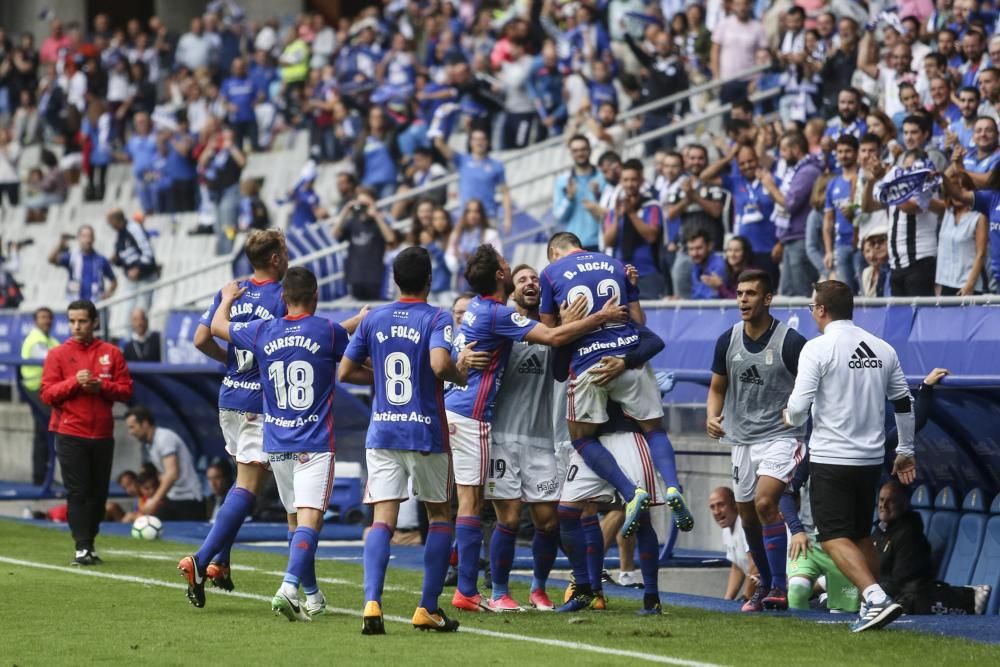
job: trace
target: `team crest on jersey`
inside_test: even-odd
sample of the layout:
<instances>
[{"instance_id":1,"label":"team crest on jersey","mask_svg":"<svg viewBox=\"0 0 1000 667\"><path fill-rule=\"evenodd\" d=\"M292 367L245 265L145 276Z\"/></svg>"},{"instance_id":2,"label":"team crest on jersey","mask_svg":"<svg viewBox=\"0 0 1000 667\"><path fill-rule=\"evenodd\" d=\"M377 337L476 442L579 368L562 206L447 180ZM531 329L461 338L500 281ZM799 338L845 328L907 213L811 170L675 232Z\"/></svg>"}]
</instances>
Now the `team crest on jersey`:
<instances>
[{"instance_id":1,"label":"team crest on jersey","mask_svg":"<svg viewBox=\"0 0 1000 667\"><path fill-rule=\"evenodd\" d=\"M105 366L110 365L110 358L109 354L105 354L101 356L100 355L98 362L101 365Z\"/></svg>"},{"instance_id":2,"label":"team crest on jersey","mask_svg":"<svg viewBox=\"0 0 1000 667\"><path fill-rule=\"evenodd\" d=\"M511 320L516 326L523 327L529 326L531 322L529 319L519 313L514 312L511 316Z\"/></svg>"},{"instance_id":3,"label":"team crest on jersey","mask_svg":"<svg viewBox=\"0 0 1000 667\"><path fill-rule=\"evenodd\" d=\"M774 359L773 349L768 349L765 353L765 365L769 366L773 365Z\"/></svg>"},{"instance_id":4,"label":"team crest on jersey","mask_svg":"<svg viewBox=\"0 0 1000 667\"><path fill-rule=\"evenodd\" d=\"M454 436L457 432L457 426L454 424L449 424L449 434Z\"/></svg>"}]
</instances>

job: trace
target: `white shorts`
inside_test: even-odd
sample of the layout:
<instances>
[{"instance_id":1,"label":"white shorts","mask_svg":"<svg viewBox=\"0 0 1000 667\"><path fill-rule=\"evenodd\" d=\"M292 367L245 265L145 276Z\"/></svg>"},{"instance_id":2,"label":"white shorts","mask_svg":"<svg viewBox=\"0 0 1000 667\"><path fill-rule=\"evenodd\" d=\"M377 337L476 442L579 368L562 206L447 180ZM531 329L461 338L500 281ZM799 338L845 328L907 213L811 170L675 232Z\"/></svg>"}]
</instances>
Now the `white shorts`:
<instances>
[{"instance_id":1,"label":"white shorts","mask_svg":"<svg viewBox=\"0 0 1000 667\"><path fill-rule=\"evenodd\" d=\"M555 452L558 478L562 484L566 478L572 455L575 451L570 441L560 441L555 443Z\"/></svg>"},{"instance_id":2,"label":"white shorts","mask_svg":"<svg viewBox=\"0 0 1000 667\"><path fill-rule=\"evenodd\" d=\"M273 452L268 455L281 501L288 514L296 513L298 508L309 508L326 512L334 483L335 455L331 452L313 452L295 453Z\"/></svg>"},{"instance_id":3,"label":"white shorts","mask_svg":"<svg viewBox=\"0 0 1000 667\"><path fill-rule=\"evenodd\" d=\"M805 448L801 442L792 438L779 438L769 442L755 445L736 445L732 447L732 472L735 501L740 502L749 502L754 499L757 477L763 475L777 479L787 484L791 480L796 468L805 454Z\"/></svg>"},{"instance_id":4,"label":"white shorts","mask_svg":"<svg viewBox=\"0 0 1000 667\"><path fill-rule=\"evenodd\" d=\"M591 366L579 376L570 379L567 394L567 417L569 421L576 422L600 424L608 421L607 402L610 399L621 405L627 416L640 421L649 419L662 418L663 414L662 399L654 373L647 363L641 369L629 369L606 385L597 385L591 379Z\"/></svg>"},{"instance_id":5,"label":"white shorts","mask_svg":"<svg viewBox=\"0 0 1000 667\"><path fill-rule=\"evenodd\" d=\"M219 409L219 421L225 443L226 452L234 457L238 463L251 464L251 463L266 464L268 457L263 448L263 422L262 415L229 409Z\"/></svg>"},{"instance_id":6,"label":"white shorts","mask_svg":"<svg viewBox=\"0 0 1000 667\"><path fill-rule=\"evenodd\" d=\"M562 480L555 451L551 449L494 441L491 446L487 481L484 487L484 498L488 500L513 500L518 499L528 503L549 502L558 502Z\"/></svg>"},{"instance_id":7,"label":"white shorts","mask_svg":"<svg viewBox=\"0 0 1000 667\"><path fill-rule=\"evenodd\" d=\"M368 475L364 499L366 504L392 500L405 501L409 496L408 480L413 479L413 493L421 502L440 503L448 502L451 497L451 457L447 452L427 453L401 450L368 448L365 453Z\"/></svg>"},{"instance_id":8,"label":"white shorts","mask_svg":"<svg viewBox=\"0 0 1000 667\"><path fill-rule=\"evenodd\" d=\"M641 433L615 433L599 437L600 441L616 460L626 476L638 486L649 492L651 505L662 505L665 493L664 484L655 470L646 440ZM574 451L570 459L570 463L562 490L561 501L568 502L613 502L617 496L615 488L588 467L579 453Z\"/></svg>"},{"instance_id":9,"label":"white shorts","mask_svg":"<svg viewBox=\"0 0 1000 667\"><path fill-rule=\"evenodd\" d=\"M448 423L454 475L456 484L467 486L482 486L486 483L491 437L491 424L446 411L446 416Z\"/></svg>"}]
</instances>

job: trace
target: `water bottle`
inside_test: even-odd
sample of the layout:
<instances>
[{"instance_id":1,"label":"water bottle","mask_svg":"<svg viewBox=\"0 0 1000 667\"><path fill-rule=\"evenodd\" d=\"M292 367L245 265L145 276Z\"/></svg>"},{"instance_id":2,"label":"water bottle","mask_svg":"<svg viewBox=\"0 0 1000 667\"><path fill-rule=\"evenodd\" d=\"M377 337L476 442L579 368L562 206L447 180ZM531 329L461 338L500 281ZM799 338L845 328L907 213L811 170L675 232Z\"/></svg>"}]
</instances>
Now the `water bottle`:
<instances>
[{"instance_id":1,"label":"water bottle","mask_svg":"<svg viewBox=\"0 0 1000 667\"><path fill-rule=\"evenodd\" d=\"M797 330L799 323L799 317L797 313L793 312L789 318L787 324L789 328Z\"/></svg>"}]
</instances>

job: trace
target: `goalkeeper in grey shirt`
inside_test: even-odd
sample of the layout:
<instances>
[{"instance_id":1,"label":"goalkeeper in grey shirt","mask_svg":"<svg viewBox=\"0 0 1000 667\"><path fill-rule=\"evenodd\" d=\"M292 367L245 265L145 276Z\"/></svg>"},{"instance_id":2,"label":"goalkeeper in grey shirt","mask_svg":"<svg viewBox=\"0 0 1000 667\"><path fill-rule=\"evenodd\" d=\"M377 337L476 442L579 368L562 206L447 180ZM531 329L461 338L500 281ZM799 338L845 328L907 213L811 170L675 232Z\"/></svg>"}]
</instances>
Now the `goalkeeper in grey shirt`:
<instances>
[{"instance_id":1,"label":"goalkeeper in grey shirt","mask_svg":"<svg viewBox=\"0 0 1000 667\"><path fill-rule=\"evenodd\" d=\"M862 593L863 600L858 620L851 626L854 633L883 627L902 615L902 607L891 599L876 582L872 565L877 562L870 538L870 530L881 473L885 439L884 414L886 397L894 404L898 436L893 472L905 485L913 482L916 472L914 453L915 426L911 395L894 349L886 342L853 324L853 295L848 285L834 280L815 283L813 302L808 305L822 335L807 342L800 355L797 378L784 415L789 428L800 428L812 414L813 428L809 444L812 487L812 507L820 543L840 570Z\"/></svg>"}]
</instances>

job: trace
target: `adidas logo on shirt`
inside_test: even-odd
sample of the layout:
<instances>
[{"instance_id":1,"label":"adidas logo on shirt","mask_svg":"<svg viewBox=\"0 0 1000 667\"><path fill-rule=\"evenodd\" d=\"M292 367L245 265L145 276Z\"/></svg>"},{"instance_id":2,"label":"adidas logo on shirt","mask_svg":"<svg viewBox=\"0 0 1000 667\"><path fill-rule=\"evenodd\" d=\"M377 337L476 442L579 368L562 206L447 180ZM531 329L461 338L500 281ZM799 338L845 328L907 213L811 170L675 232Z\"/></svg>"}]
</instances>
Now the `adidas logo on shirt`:
<instances>
[{"instance_id":1,"label":"adidas logo on shirt","mask_svg":"<svg viewBox=\"0 0 1000 667\"><path fill-rule=\"evenodd\" d=\"M848 365L853 369L876 368L883 368L883 363L863 340L852 355Z\"/></svg>"},{"instance_id":2,"label":"adidas logo on shirt","mask_svg":"<svg viewBox=\"0 0 1000 667\"><path fill-rule=\"evenodd\" d=\"M545 373L545 369L540 359L537 355L533 354L526 358L518 367L517 372L520 374L530 374L541 375Z\"/></svg>"},{"instance_id":3,"label":"adidas logo on shirt","mask_svg":"<svg viewBox=\"0 0 1000 667\"><path fill-rule=\"evenodd\" d=\"M739 378L740 382L759 385L763 385L764 381L759 374L756 365L753 365L742 373Z\"/></svg>"}]
</instances>

